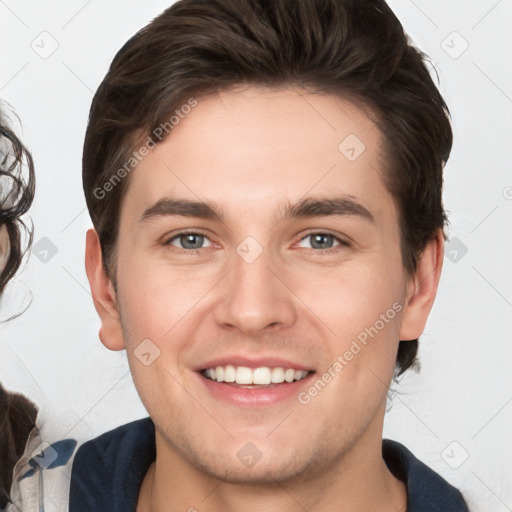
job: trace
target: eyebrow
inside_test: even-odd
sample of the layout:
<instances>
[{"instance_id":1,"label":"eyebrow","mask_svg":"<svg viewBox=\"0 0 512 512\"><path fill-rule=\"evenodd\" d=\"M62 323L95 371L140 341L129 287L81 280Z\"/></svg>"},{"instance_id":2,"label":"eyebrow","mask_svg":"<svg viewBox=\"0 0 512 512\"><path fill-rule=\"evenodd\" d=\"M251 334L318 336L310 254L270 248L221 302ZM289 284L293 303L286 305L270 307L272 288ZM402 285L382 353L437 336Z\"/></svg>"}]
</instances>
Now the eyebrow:
<instances>
[{"instance_id":1,"label":"eyebrow","mask_svg":"<svg viewBox=\"0 0 512 512\"><path fill-rule=\"evenodd\" d=\"M311 197L305 198L294 204L286 203L282 220L293 218L305 218L323 216L354 216L371 223L375 225L375 218L369 210L350 196L334 197ZM204 201L196 201L179 198L166 197L159 200L147 208L138 221L143 222L154 217L169 216L180 216L214 220L224 222L226 217L224 209L215 203Z\"/></svg>"}]
</instances>

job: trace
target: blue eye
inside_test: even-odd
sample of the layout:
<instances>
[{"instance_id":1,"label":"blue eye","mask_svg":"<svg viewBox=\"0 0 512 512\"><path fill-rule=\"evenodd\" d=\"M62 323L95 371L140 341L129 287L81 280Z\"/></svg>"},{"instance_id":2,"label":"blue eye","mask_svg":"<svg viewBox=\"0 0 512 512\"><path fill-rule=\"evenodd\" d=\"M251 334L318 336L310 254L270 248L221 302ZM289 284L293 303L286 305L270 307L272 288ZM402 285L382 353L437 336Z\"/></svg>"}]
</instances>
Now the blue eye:
<instances>
[{"instance_id":1,"label":"blue eye","mask_svg":"<svg viewBox=\"0 0 512 512\"><path fill-rule=\"evenodd\" d=\"M311 248L314 252L318 253L331 252L335 250L339 246L348 246L349 244L343 240L333 235L328 233L316 232L311 232L303 238L302 237L301 242L310 239Z\"/></svg>"},{"instance_id":2,"label":"blue eye","mask_svg":"<svg viewBox=\"0 0 512 512\"><path fill-rule=\"evenodd\" d=\"M205 235L195 232L183 232L173 237L166 242L165 245L169 245L176 246L173 242L177 241L180 245L177 246L178 248L187 250L189 252L199 249L203 248L204 241L209 239Z\"/></svg>"}]
</instances>

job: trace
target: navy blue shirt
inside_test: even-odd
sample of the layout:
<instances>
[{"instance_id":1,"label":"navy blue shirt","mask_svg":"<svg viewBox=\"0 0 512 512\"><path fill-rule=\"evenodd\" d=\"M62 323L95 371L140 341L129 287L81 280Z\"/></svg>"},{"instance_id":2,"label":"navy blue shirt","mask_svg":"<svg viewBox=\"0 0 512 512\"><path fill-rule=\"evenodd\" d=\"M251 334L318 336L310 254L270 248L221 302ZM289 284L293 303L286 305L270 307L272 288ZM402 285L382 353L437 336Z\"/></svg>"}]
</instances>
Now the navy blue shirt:
<instances>
[{"instance_id":1,"label":"navy blue shirt","mask_svg":"<svg viewBox=\"0 0 512 512\"><path fill-rule=\"evenodd\" d=\"M140 488L144 476L156 456L154 424L149 417L126 424L85 443L79 448L73 463L71 479L69 512L135 512ZM406 483L408 496L407 512L468 512L467 506L460 492L440 476L416 458L407 448L395 441L383 439L383 457L389 469L395 476Z\"/></svg>"}]
</instances>

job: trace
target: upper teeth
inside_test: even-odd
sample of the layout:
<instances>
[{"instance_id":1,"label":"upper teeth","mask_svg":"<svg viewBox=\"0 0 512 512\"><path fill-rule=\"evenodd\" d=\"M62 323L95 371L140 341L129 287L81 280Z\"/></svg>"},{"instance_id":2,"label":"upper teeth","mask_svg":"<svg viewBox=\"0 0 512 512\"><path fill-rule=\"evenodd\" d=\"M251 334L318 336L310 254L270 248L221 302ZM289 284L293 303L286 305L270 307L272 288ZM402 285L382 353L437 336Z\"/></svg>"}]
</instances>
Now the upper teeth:
<instances>
[{"instance_id":1,"label":"upper teeth","mask_svg":"<svg viewBox=\"0 0 512 512\"><path fill-rule=\"evenodd\" d=\"M206 377L217 382L224 382L242 384L251 384L268 385L272 383L281 383L285 381L289 383L295 380L300 380L307 376L310 372L305 370L285 369L282 367L273 367L275 368L265 367L251 368L240 366L236 367L232 365L226 365L224 366L218 366L214 368L209 368L204 371Z\"/></svg>"}]
</instances>

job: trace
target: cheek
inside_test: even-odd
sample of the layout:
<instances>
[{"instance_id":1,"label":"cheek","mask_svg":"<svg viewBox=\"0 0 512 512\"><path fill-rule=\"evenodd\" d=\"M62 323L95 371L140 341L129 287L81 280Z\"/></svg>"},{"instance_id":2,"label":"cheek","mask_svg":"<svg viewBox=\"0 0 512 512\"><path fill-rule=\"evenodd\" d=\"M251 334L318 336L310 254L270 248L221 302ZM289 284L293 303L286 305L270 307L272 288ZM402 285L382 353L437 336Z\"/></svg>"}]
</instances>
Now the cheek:
<instances>
[{"instance_id":1,"label":"cheek","mask_svg":"<svg viewBox=\"0 0 512 512\"><path fill-rule=\"evenodd\" d=\"M191 276L179 269L171 269L165 264L153 264L149 261L139 261L135 257L128 263L120 264L118 270L119 282L123 284L120 290L121 310L128 338L153 338L157 344L162 343L172 336L171 331L178 327L181 320L192 314L195 307L211 286L208 277ZM130 339L130 343L137 341Z\"/></svg>"},{"instance_id":2,"label":"cheek","mask_svg":"<svg viewBox=\"0 0 512 512\"><path fill-rule=\"evenodd\" d=\"M396 303L401 303L403 291L402 274L391 267L383 265L360 265L355 263L336 270L309 272L307 278L295 278L294 288L306 306L316 313L336 337L340 336L345 339L347 335L353 336L365 328L371 326ZM388 316L387 320L395 320L398 307L394 308Z\"/></svg>"},{"instance_id":3,"label":"cheek","mask_svg":"<svg viewBox=\"0 0 512 512\"><path fill-rule=\"evenodd\" d=\"M403 278L400 265L393 265L388 261L374 264L348 266L342 270L313 275L302 281L302 287L296 295L306 298L304 302L320 320L325 335L326 347L329 353L330 361L324 371L331 367L331 373L344 374L344 378L338 380L339 384L368 388L372 383L362 381L370 377L377 384L378 379L386 382L394 367L399 338L399 333L403 307ZM342 371L339 366L332 368L336 361L344 367ZM372 370L378 377L372 376L368 369Z\"/></svg>"}]
</instances>

